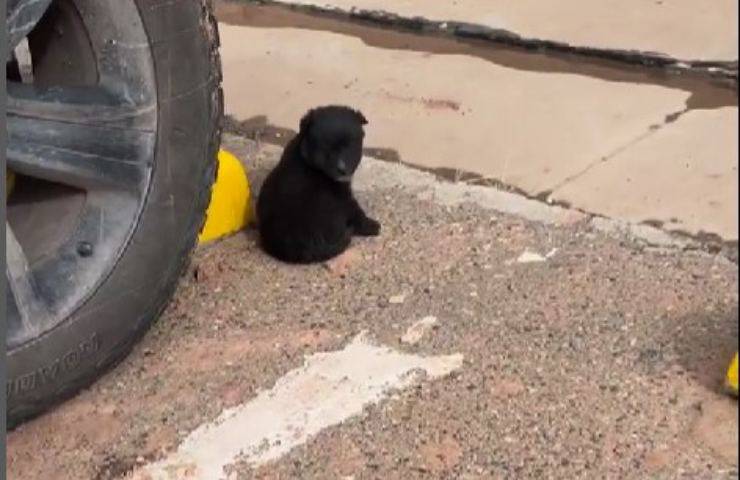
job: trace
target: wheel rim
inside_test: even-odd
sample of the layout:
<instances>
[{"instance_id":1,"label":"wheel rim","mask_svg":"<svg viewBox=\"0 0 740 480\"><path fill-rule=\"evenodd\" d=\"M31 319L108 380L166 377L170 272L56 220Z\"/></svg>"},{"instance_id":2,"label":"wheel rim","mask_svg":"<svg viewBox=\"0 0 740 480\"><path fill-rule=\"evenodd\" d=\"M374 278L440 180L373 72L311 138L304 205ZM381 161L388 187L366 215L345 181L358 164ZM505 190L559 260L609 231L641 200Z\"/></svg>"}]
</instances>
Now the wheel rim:
<instances>
[{"instance_id":1,"label":"wheel rim","mask_svg":"<svg viewBox=\"0 0 740 480\"><path fill-rule=\"evenodd\" d=\"M16 59L6 64L7 90L7 166L20 177L7 205L6 229L7 281L7 346L10 351L43 335L59 325L86 301L111 271L131 237L146 199L153 167L157 125L157 109L155 79L149 43L134 1L116 0L56 0L21 45ZM31 64L21 58L24 43L29 47Z\"/></svg>"}]
</instances>

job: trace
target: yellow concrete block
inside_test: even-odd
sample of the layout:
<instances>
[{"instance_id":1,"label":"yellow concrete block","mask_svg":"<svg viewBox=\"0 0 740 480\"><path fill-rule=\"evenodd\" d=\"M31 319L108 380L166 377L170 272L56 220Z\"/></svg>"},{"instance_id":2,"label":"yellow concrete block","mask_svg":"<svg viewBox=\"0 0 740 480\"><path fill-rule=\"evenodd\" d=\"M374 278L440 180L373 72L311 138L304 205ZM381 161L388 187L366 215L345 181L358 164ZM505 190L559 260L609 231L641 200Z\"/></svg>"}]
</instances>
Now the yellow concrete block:
<instances>
[{"instance_id":1,"label":"yellow concrete block","mask_svg":"<svg viewBox=\"0 0 740 480\"><path fill-rule=\"evenodd\" d=\"M725 383L728 390L735 395L738 395L738 353L736 353L729 367L726 375L726 379Z\"/></svg>"},{"instance_id":2,"label":"yellow concrete block","mask_svg":"<svg viewBox=\"0 0 740 480\"><path fill-rule=\"evenodd\" d=\"M252 216L250 188L245 170L241 162L232 154L222 149L218 154L218 174L212 189L211 201L206 213L206 222L199 235L199 243L211 241L236 232L244 228L251 220Z\"/></svg>"}]
</instances>

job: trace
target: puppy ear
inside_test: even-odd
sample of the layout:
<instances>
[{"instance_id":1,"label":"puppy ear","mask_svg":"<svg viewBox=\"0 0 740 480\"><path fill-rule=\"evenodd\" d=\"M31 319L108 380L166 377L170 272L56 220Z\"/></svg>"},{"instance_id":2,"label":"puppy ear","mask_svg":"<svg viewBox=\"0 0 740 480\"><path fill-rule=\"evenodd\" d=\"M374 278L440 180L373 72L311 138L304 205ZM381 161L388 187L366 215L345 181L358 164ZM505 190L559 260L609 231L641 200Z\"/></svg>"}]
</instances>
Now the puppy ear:
<instances>
[{"instance_id":1,"label":"puppy ear","mask_svg":"<svg viewBox=\"0 0 740 480\"><path fill-rule=\"evenodd\" d=\"M306 133L310 127L313 121L313 118L314 110L309 110L301 119L299 127L300 133Z\"/></svg>"},{"instance_id":2,"label":"puppy ear","mask_svg":"<svg viewBox=\"0 0 740 480\"><path fill-rule=\"evenodd\" d=\"M368 120L365 117L359 110L355 110L354 112L357 117L362 125L366 125L368 124Z\"/></svg>"}]
</instances>

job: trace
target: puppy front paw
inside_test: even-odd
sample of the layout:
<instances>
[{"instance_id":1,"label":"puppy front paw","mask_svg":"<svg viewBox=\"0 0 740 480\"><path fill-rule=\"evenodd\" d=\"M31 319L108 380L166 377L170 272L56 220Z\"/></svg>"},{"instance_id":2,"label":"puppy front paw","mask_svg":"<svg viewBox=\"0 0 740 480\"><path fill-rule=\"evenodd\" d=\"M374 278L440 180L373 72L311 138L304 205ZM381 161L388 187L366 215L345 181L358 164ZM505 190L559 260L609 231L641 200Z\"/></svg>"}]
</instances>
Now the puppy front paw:
<instances>
[{"instance_id":1,"label":"puppy front paw","mask_svg":"<svg viewBox=\"0 0 740 480\"><path fill-rule=\"evenodd\" d=\"M380 234L381 226L379 222L371 218L366 217L356 225L356 229L355 230L356 234L363 236L376 236Z\"/></svg>"}]
</instances>

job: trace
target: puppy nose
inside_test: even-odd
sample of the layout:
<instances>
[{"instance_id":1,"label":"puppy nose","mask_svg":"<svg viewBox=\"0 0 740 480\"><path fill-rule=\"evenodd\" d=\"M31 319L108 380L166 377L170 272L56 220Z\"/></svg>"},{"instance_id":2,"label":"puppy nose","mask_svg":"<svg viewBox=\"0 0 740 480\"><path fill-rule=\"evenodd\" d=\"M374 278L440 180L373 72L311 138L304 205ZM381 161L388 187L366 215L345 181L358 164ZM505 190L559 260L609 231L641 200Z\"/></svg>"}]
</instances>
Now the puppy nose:
<instances>
[{"instance_id":1,"label":"puppy nose","mask_svg":"<svg viewBox=\"0 0 740 480\"><path fill-rule=\"evenodd\" d=\"M337 164L337 171L341 174L345 174L347 173L347 169L346 164L343 160L339 160Z\"/></svg>"}]
</instances>

